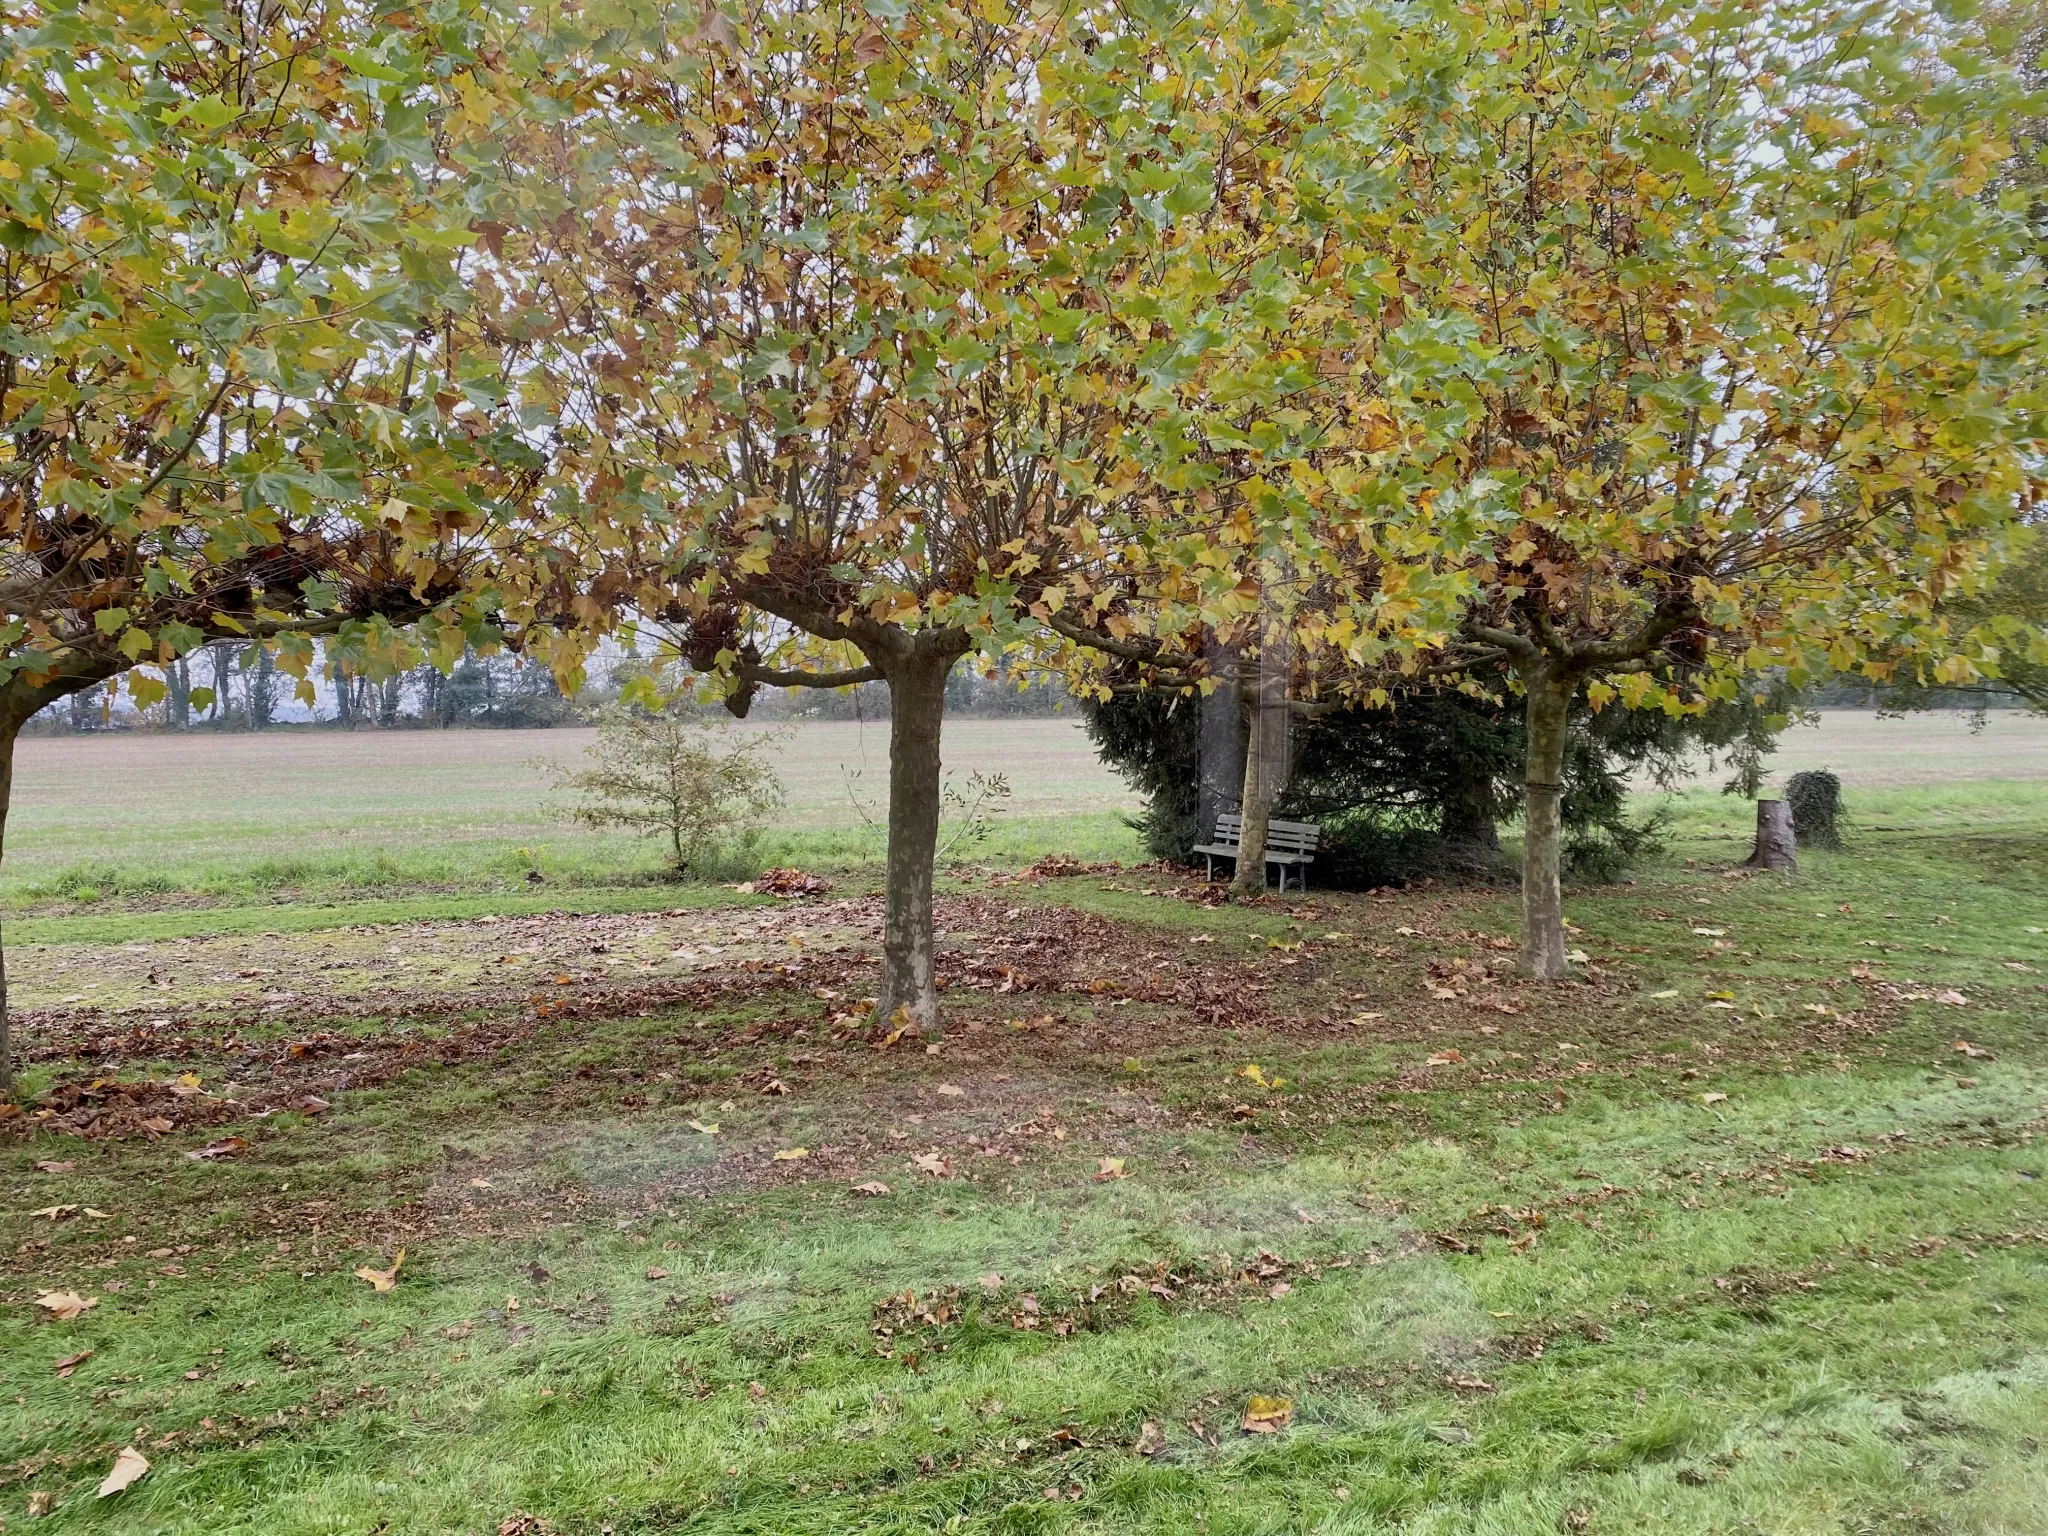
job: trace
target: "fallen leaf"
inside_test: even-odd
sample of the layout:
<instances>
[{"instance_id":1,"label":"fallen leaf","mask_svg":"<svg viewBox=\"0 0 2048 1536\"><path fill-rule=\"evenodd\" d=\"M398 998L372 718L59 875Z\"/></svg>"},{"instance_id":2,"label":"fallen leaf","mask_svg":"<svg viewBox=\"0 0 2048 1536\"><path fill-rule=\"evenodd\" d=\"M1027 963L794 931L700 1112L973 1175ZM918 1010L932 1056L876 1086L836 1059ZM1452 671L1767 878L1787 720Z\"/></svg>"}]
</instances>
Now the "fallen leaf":
<instances>
[{"instance_id":1,"label":"fallen leaf","mask_svg":"<svg viewBox=\"0 0 2048 1536\"><path fill-rule=\"evenodd\" d=\"M798 1146L779 1150L773 1154L772 1160L779 1162L793 1162L808 1158L809 1154L807 1147Z\"/></svg>"},{"instance_id":2,"label":"fallen leaf","mask_svg":"<svg viewBox=\"0 0 2048 1536\"><path fill-rule=\"evenodd\" d=\"M1099 1167L1094 1177L1096 1182L1108 1182L1128 1177L1124 1167L1124 1158L1104 1156L1098 1159Z\"/></svg>"},{"instance_id":3,"label":"fallen leaf","mask_svg":"<svg viewBox=\"0 0 2048 1536\"><path fill-rule=\"evenodd\" d=\"M54 1319L66 1321L74 1320L98 1304L97 1298L86 1298L71 1290L40 1291L36 1299L36 1304L46 1310Z\"/></svg>"},{"instance_id":4,"label":"fallen leaf","mask_svg":"<svg viewBox=\"0 0 2048 1536\"><path fill-rule=\"evenodd\" d=\"M1994 1053L1983 1047L1963 1039L1957 1039L1952 1044L1953 1050L1971 1059L1988 1061L1996 1059Z\"/></svg>"},{"instance_id":5,"label":"fallen leaf","mask_svg":"<svg viewBox=\"0 0 2048 1536\"><path fill-rule=\"evenodd\" d=\"M78 1212L80 1208L76 1203L55 1205L35 1210L29 1213L32 1218L49 1220L54 1222L65 1219Z\"/></svg>"},{"instance_id":6,"label":"fallen leaf","mask_svg":"<svg viewBox=\"0 0 2048 1536\"><path fill-rule=\"evenodd\" d=\"M231 1135L217 1140L197 1149L187 1151L182 1155L189 1160L212 1160L235 1155L247 1149L250 1144L247 1139L238 1135Z\"/></svg>"},{"instance_id":7,"label":"fallen leaf","mask_svg":"<svg viewBox=\"0 0 2048 1536\"><path fill-rule=\"evenodd\" d=\"M669 1272L666 1268L658 1267L648 1267L645 1271L645 1278L650 1281L664 1280L669 1277Z\"/></svg>"},{"instance_id":8,"label":"fallen leaf","mask_svg":"<svg viewBox=\"0 0 2048 1536\"><path fill-rule=\"evenodd\" d=\"M34 1163L33 1167L37 1171L54 1174L68 1173L74 1171L76 1167L75 1161L42 1160Z\"/></svg>"},{"instance_id":9,"label":"fallen leaf","mask_svg":"<svg viewBox=\"0 0 2048 1536\"><path fill-rule=\"evenodd\" d=\"M955 1097L965 1097L966 1090L956 1085L948 1083L943 1083L937 1086L936 1091L940 1096Z\"/></svg>"},{"instance_id":10,"label":"fallen leaf","mask_svg":"<svg viewBox=\"0 0 2048 1536\"><path fill-rule=\"evenodd\" d=\"M1649 994L1650 998L1654 1000L1666 1000L1678 997L1680 993L1678 989L1667 989Z\"/></svg>"},{"instance_id":11,"label":"fallen leaf","mask_svg":"<svg viewBox=\"0 0 2048 1536\"><path fill-rule=\"evenodd\" d=\"M1567 952L1566 958L1569 963L1582 965L1590 963L1590 955L1582 948L1575 948Z\"/></svg>"},{"instance_id":12,"label":"fallen leaf","mask_svg":"<svg viewBox=\"0 0 2048 1536\"><path fill-rule=\"evenodd\" d=\"M690 1128L702 1134L713 1135L718 1133L720 1126L719 1122L704 1122L693 1118L687 1122Z\"/></svg>"},{"instance_id":13,"label":"fallen leaf","mask_svg":"<svg viewBox=\"0 0 2048 1536\"><path fill-rule=\"evenodd\" d=\"M936 1177L946 1176L950 1171L949 1163L939 1152L914 1155L910 1163L914 1170Z\"/></svg>"},{"instance_id":14,"label":"fallen leaf","mask_svg":"<svg viewBox=\"0 0 2048 1536\"><path fill-rule=\"evenodd\" d=\"M851 1193L867 1197L882 1197L890 1195L893 1191L889 1185L880 1181L869 1181L851 1186Z\"/></svg>"},{"instance_id":15,"label":"fallen leaf","mask_svg":"<svg viewBox=\"0 0 2048 1536\"><path fill-rule=\"evenodd\" d=\"M1461 1052L1454 1048L1440 1052L1434 1053L1427 1058L1426 1064L1430 1066L1440 1066L1461 1063L1464 1059Z\"/></svg>"},{"instance_id":16,"label":"fallen leaf","mask_svg":"<svg viewBox=\"0 0 2048 1536\"><path fill-rule=\"evenodd\" d=\"M150 1470L150 1463L141 1453L132 1447L125 1447L119 1452L111 1469L99 1486L97 1496L102 1498L119 1493L136 1482Z\"/></svg>"},{"instance_id":17,"label":"fallen leaf","mask_svg":"<svg viewBox=\"0 0 2048 1536\"><path fill-rule=\"evenodd\" d=\"M377 1293L386 1293L395 1288L398 1272L405 1256L405 1249L400 1247L389 1270L378 1270L365 1266L352 1271L355 1276L371 1284Z\"/></svg>"},{"instance_id":18,"label":"fallen leaf","mask_svg":"<svg viewBox=\"0 0 2048 1536\"><path fill-rule=\"evenodd\" d=\"M1241 1424L1243 1432L1258 1434L1276 1433L1290 1423L1294 1413L1294 1405L1290 1399L1283 1397L1253 1396L1248 1402Z\"/></svg>"},{"instance_id":19,"label":"fallen leaf","mask_svg":"<svg viewBox=\"0 0 2048 1536\"><path fill-rule=\"evenodd\" d=\"M1722 928L1697 926L1692 929L1692 933L1699 936L1716 937L1725 937L1727 931Z\"/></svg>"},{"instance_id":20,"label":"fallen leaf","mask_svg":"<svg viewBox=\"0 0 2048 1536\"><path fill-rule=\"evenodd\" d=\"M1701 1095L1701 1103L1708 1105L1725 1101L1729 1096L1724 1092L1706 1092Z\"/></svg>"},{"instance_id":21,"label":"fallen leaf","mask_svg":"<svg viewBox=\"0 0 2048 1536\"><path fill-rule=\"evenodd\" d=\"M1166 1442L1163 1431L1158 1423L1153 1421L1144 1421L1134 1448L1137 1454L1149 1457L1156 1456L1165 1449Z\"/></svg>"},{"instance_id":22,"label":"fallen leaf","mask_svg":"<svg viewBox=\"0 0 2048 1536\"><path fill-rule=\"evenodd\" d=\"M1968 1000L1965 995L1954 989L1946 989L1936 994L1935 1000L1943 1004L1956 1007L1963 1007L1968 1006Z\"/></svg>"},{"instance_id":23,"label":"fallen leaf","mask_svg":"<svg viewBox=\"0 0 2048 1536\"><path fill-rule=\"evenodd\" d=\"M30 1492L26 1513L31 1519L49 1515L56 1507L56 1497L54 1493L46 1490L38 1490Z\"/></svg>"},{"instance_id":24,"label":"fallen leaf","mask_svg":"<svg viewBox=\"0 0 2048 1536\"><path fill-rule=\"evenodd\" d=\"M60 1379L67 1379L71 1377L78 1366L94 1354L94 1350L88 1349L56 1361L53 1369Z\"/></svg>"},{"instance_id":25,"label":"fallen leaf","mask_svg":"<svg viewBox=\"0 0 2048 1536\"><path fill-rule=\"evenodd\" d=\"M1398 926L1394 929L1395 935L1410 937L1420 936L1419 931L1409 926Z\"/></svg>"},{"instance_id":26,"label":"fallen leaf","mask_svg":"<svg viewBox=\"0 0 2048 1536\"><path fill-rule=\"evenodd\" d=\"M1352 1022L1356 1024L1362 1024L1385 1017L1384 1012L1368 1011L1354 1015Z\"/></svg>"}]
</instances>

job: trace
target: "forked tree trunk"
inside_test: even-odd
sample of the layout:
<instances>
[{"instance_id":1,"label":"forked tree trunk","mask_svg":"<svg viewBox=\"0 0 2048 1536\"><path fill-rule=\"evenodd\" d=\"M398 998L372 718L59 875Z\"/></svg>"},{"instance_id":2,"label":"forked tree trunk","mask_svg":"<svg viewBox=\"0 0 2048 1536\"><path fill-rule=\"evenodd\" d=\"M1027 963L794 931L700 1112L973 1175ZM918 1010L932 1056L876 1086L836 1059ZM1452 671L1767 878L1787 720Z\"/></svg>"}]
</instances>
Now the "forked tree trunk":
<instances>
[{"instance_id":1,"label":"forked tree trunk","mask_svg":"<svg viewBox=\"0 0 2048 1536\"><path fill-rule=\"evenodd\" d=\"M1527 736L1525 822L1523 862L1523 938L1520 962L1525 975L1555 980L1568 975L1561 898L1561 823L1562 781L1568 710L1574 683L1545 668L1533 668L1525 675Z\"/></svg>"},{"instance_id":2,"label":"forked tree trunk","mask_svg":"<svg viewBox=\"0 0 2048 1536\"><path fill-rule=\"evenodd\" d=\"M891 660L883 668L891 699L889 796L883 966L877 1016L888 1028L914 1025L920 1034L935 1034L938 1024L933 951L933 878L941 799L941 733L946 682L959 653L913 647L908 654Z\"/></svg>"}]
</instances>

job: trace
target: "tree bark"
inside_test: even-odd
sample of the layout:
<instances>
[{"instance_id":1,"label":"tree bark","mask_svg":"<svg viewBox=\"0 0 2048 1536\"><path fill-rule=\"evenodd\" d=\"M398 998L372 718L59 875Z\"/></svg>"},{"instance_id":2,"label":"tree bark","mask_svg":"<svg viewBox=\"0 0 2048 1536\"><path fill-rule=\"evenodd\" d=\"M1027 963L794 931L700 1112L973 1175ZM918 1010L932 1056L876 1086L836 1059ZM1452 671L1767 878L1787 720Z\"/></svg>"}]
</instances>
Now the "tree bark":
<instances>
[{"instance_id":1,"label":"tree bark","mask_svg":"<svg viewBox=\"0 0 2048 1536\"><path fill-rule=\"evenodd\" d=\"M933 882L941 797L941 734L946 683L960 651L913 643L904 654L877 661L891 692L890 763L883 967L877 1010L878 1019L890 1028L914 1026L921 1035L935 1034L939 1019L934 977Z\"/></svg>"},{"instance_id":2,"label":"tree bark","mask_svg":"<svg viewBox=\"0 0 2048 1536\"><path fill-rule=\"evenodd\" d=\"M1493 784L1488 776L1479 773L1452 787L1441 809L1438 834L1445 858L1452 866L1478 873L1497 873L1502 865L1498 828L1493 815Z\"/></svg>"},{"instance_id":3,"label":"tree bark","mask_svg":"<svg viewBox=\"0 0 2048 1536\"><path fill-rule=\"evenodd\" d=\"M1238 678L1239 662L1234 649L1212 638L1206 651L1212 673L1219 679L1218 685L1200 701L1199 774L1197 797L1197 841L1212 841L1218 816L1242 801L1246 747L1245 713Z\"/></svg>"},{"instance_id":4,"label":"tree bark","mask_svg":"<svg viewBox=\"0 0 2048 1536\"><path fill-rule=\"evenodd\" d=\"M1757 802L1757 827L1753 851L1746 863L1747 867L1790 872L1796 871L1795 832L1788 801L1760 798Z\"/></svg>"},{"instance_id":5,"label":"tree bark","mask_svg":"<svg viewBox=\"0 0 2048 1536\"><path fill-rule=\"evenodd\" d=\"M1251 709L1243 781L1240 842L1236 869L1231 887L1232 895L1250 896L1261 895L1266 891L1265 852L1270 818L1271 794L1262 769L1266 713L1255 699Z\"/></svg>"},{"instance_id":6,"label":"tree bark","mask_svg":"<svg viewBox=\"0 0 2048 1536\"><path fill-rule=\"evenodd\" d=\"M1564 937L1561 890L1561 824L1562 780L1568 709L1575 682L1546 665L1525 670L1527 736L1525 822L1523 862L1523 940L1520 961L1524 974L1543 979L1560 979L1568 974Z\"/></svg>"}]
</instances>

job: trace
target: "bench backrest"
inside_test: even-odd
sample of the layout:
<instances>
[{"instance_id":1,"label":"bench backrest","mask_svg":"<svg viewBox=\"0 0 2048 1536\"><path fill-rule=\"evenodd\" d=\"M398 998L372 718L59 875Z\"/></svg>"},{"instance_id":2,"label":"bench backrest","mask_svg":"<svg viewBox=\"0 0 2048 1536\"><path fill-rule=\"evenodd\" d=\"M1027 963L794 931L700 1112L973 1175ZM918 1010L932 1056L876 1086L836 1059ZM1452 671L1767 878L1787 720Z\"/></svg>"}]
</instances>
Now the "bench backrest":
<instances>
[{"instance_id":1,"label":"bench backrest","mask_svg":"<svg viewBox=\"0 0 2048 1536\"><path fill-rule=\"evenodd\" d=\"M1272 820L1268 822L1267 849L1273 853L1296 854L1313 853L1317 847L1320 831L1319 824ZM1242 838L1243 819L1241 813L1222 813L1217 816L1213 841L1219 844L1239 844Z\"/></svg>"}]
</instances>

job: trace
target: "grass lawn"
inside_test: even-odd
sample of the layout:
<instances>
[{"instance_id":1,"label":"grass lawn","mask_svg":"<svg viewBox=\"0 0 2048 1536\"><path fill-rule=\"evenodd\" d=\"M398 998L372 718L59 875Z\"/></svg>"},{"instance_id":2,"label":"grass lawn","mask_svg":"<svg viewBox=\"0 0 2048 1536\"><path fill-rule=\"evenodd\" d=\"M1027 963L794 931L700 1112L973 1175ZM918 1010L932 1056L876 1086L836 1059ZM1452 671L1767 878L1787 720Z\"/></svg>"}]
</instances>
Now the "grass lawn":
<instances>
[{"instance_id":1,"label":"grass lawn","mask_svg":"<svg viewBox=\"0 0 2048 1536\"><path fill-rule=\"evenodd\" d=\"M277 1533L1460 1533L2043 1533L2048 1519L2048 795L2037 782L1853 786L1850 850L1804 856L1798 875L1730 878L1749 807L1700 790L1676 797L1672 851L1626 885L1571 893L1583 978L1549 987L1510 976L1511 892L1437 888L1218 907L1202 885L1156 870L1021 871L995 854L942 883L945 1038L882 1046L858 1019L879 947L879 901L853 858L830 897L779 903L708 885L502 891L471 878L355 902L225 881L210 903L25 892L8 927L32 1113L0 1122L0 1516L54 1532ZM123 1446L152 1464L127 1492L93 1497ZM93 1305L66 1321L36 1300L53 1291Z\"/></svg>"}]
</instances>

